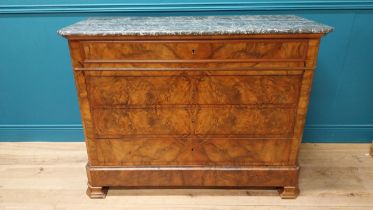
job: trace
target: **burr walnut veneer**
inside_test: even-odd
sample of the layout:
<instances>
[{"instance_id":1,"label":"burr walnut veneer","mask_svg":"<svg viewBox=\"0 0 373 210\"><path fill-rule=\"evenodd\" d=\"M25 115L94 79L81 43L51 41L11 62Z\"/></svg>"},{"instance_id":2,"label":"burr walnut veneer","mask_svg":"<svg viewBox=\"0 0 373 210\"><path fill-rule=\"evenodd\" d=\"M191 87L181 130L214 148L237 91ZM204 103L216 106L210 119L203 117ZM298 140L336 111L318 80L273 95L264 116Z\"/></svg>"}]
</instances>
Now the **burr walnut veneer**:
<instances>
[{"instance_id":1,"label":"burr walnut veneer","mask_svg":"<svg viewBox=\"0 0 373 210\"><path fill-rule=\"evenodd\" d=\"M279 34L158 35L65 35L69 40L69 44L83 122L89 161L87 165L88 183L88 195L93 198L105 198L107 188L112 186L132 188L145 187L219 188L246 187L278 187L282 198L295 198L298 193L298 171L297 156L302 137L312 80L316 62L320 37L325 33L305 33Z\"/></svg>"}]
</instances>

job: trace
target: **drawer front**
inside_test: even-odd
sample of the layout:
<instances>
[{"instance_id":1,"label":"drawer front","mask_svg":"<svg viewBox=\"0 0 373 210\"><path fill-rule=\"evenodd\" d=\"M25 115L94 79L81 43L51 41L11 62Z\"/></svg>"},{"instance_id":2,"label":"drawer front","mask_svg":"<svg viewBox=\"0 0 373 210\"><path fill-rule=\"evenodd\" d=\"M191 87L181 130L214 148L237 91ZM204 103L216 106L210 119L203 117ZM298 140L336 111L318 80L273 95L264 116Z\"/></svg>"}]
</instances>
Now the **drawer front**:
<instances>
[{"instance_id":1,"label":"drawer front","mask_svg":"<svg viewBox=\"0 0 373 210\"><path fill-rule=\"evenodd\" d=\"M301 75L196 75L188 75L181 73L180 75L166 76L87 76L87 83L90 100L94 107L111 106L132 106L155 105L186 105L190 104L205 105L222 105L226 104L231 105L294 105L297 101L301 80Z\"/></svg>"},{"instance_id":2,"label":"drawer front","mask_svg":"<svg viewBox=\"0 0 373 210\"><path fill-rule=\"evenodd\" d=\"M180 165L189 166L235 166L274 165L286 165L287 163L291 140L275 139L257 139L248 141L244 139L229 140L225 139L210 139L207 141L202 141L201 139L164 138L151 140L143 139L105 139L94 142L97 146L97 151L99 162L97 165L111 166L109 165L118 166L147 166L151 165L162 166L176 166Z\"/></svg>"},{"instance_id":3,"label":"drawer front","mask_svg":"<svg viewBox=\"0 0 373 210\"><path fill-rule=\"evenodd\" d=\"M223 106L219 107L193 106L185 106L183 107L164 107L142 108L116 108L94 109L93 112L94 125L97 138L114 138L149 137L156 138L169 135L172 136L188 136L192 138L199 136L232 137L236 136L241 137L281 137L288 138L292 136L295 113L295 109L289 108L267 107L260 108L240 106Z\"/></svg>"},{"instance_id":4,"label":"drawer front","mask_svg":"<svg viewBox=\"0 0 373 210\"><path fill-rule=\"evenodd\" d=\"M82 42L82 47L84 54L84 59L89 60L154 60L158 61L167 60L237 60L263 59L265 60L282 59L305 59L308 43L306 40L286 40L270 39L268 40L226 40L204 41L115 41L86 41Z\"/></svg>"}]
</instances>

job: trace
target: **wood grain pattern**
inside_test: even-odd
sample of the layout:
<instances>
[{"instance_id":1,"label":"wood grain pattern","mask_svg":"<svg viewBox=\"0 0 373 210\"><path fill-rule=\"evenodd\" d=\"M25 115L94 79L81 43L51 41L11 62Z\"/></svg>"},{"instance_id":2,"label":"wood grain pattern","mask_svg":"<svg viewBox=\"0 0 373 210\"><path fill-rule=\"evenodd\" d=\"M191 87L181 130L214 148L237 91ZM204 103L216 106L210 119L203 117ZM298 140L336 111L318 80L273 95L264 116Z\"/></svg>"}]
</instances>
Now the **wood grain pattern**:
<instances>
[{"instance_id":1,"label":"wood grain pattern","mask_svg":"<svg viewBox=\"0 0 373 210\"><path fill-rule=\"evenodd\" d=\"M297 164L299 149L303 135L304 128L306 117L310 96L311 91L314 72L310 70L305 70L303 76L301 88L300 92L298 108L297 113L296 122L294 132L295 130L294 136L296 140L292 142L291 146L291 150L289 162L291 164ZM316 68L316 63L318 52L320 40L318 39L309 39L309 45L307 55L307 59L310 61L305 63L306 67Z\"/></svg>"},{"instance_id":2,"label":"wood grain pattern","mask_svg":"<svg viewBox=\"0 0 373 210\"><path fill-rule=\"evenodd\" d=\"M183 72L178 75L168 76L157 75L144 77L138 76L114 76L96 77L87 77L88 90L93 106L112 106L121 105L125 106L140 105L168 105L178 104L182 105L189 104L279 104L285 104L294 105L297 101L300 87L301 75L249 76L239 75L235 76L229 75L209 75L203 71L198 75L189 75Z\"/></svg>"},{"instance_id":3,"label":"wood grain pattern","mask_svg":"<svg viewBox=\"0 0 373 210\"><path fill-rule=\"evenodd\" d=\"M82 61L84 68L80 68L79 70L97 69L101 70L116 70L121 68L126 69L163 69L169 68L176 69L187 69L189 70L199 68L208 68L221 69L223 70L228 68L232 69L245 68L246 70L249 68L254 68L258 69L263 68L282 69L287 68L302 68L303 70L305 59L261 59L239 60L229 59L231 60L207 60L210 62L206 62L206 60L86 60Z\"/></svg>"},{"instance_id":4,"label":"wood grain pattern","mask_svg":"<svg viewBox=\"0 0 373 210\"><path fill-rule=\"evenodd\" d=\"M101 198L105 197L105 187L115 186L138 187L232 187L265 186L282 187L281 198L295 198L298 194L298 170L297 157L302 136L320 38L323 34L285 34L267 35L201 36L68 36L85 132L89 161L87 166L88 186L87 194L92 197Z\"/></svg>"},{"instance_id":5,"label":"wood grain pattern","mask_svg":"<svg viewBox=\"0 0 373 210\"><path fill-rule=\"evenodd\" d=\"M210 137L192 138L182 137L172 138L168 137L151 139L145 136L141 138L133 138L129 137L120 139L101 139L97 141L98 151L99 166L130 166L134 167L139 166L178 166L182 165L187 166L197 166L201 167L206 166L233 166L237 167L244 166L261 166L265 165L280 166L286 165L288 160L288 155L289 149L288 145L291 139L254 139L250 140L237 138L228 140L223 138Z\"/></svg>"},{"instance_id":6,"label":"wood grain pattern","mask_svg":"<svg viewBox=\"0 0 373 210\"><path fill-rule=\"evenodd\" d=\"M119 109L94 109L92 113L95 124L94 132L97 138L117 138L134 135L184 135L188 136L199 135L247 135L247 137L260 135L264 137L275 135L283 137L291 137L293 132L293 127L295 112L293 109L283 108L254 108L239 106L225 106L219 107L192 106L172 108L163 108L159 107L147 108Z\"/></svg>"},{"instance_id":7,"label":"wood grain pattern","mask_svg":"<svg viewBox=\"0 0 373 210\"><path fill-rule=\"evenodd\" d=\"M74 76L81 114L85 140L88 154L96 154L96 146L93 140L93 124L90 109L90 103L88 99L88 95L86 86L85 73L81 71L74 71ZM69 41L70 55L72 60L72 64L73 68L77 67L81 67L80 61L82 57L80 46L78 41ZM97 155L88 155L89 162L93 163L97 163Z\"/></svg>"},{"instance_id":8,"label":"wood grain pattern","mask_svg":"<svg viewBox=\"0 0 373 210\"><path fill-rule=\"evenodd\" d=\"M174 168L170 167L166 168L153 169L148 167L144 168L138 167L134 168L122 167L111 168L99 167L92 167L88 165L87 170L91 173L92 181L100 186L112 186L135 187L173 187L182 186L186 188L191 187L212 187L216 188L223 187L234 187L255 186L268 187L293 186L297 185L299 167L264 167L248 168L244 167L236 168L215 168L204 167L202 168L191 168L185 167L180 170L180 168ZM288 191L288 197L292 193ZM273 176L278 177L277 179L273 179ZM105 178L110 176L110 179Z\"/></svg>"},{"instance_id":9,"label":"wood grain pattern","mask_svg":"<svg viewBox=\"0 0 373 210\"><path fill-rule=\"evenodd\" d=\"M306 39L302 41L288 40L267 40L223 41L208 40L210 41L194 41L190 42L176 41L159 42L155 41L147 42L138 42L134 41L128 42L123 41L97 42L88 41L82 42L82 46L85 59L92 60L102 59L107 60L180 60L209 59L225 60L234 59L303 59L306 53L307 43Z\"/></svg>"}]
</instances>

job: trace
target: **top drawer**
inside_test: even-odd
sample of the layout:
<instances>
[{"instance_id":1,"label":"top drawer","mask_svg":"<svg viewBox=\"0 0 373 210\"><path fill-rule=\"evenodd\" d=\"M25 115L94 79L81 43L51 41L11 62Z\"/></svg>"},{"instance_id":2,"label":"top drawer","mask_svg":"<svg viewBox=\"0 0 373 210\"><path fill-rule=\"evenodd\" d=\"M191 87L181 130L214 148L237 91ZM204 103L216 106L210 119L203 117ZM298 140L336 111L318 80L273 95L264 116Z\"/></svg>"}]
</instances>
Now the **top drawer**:
<instances>
[{"instance_id":1,"label":"top drawer","mask_svg":"<svg viewBox=\"0 0 373 210\"><path fill-rule=\"evenodd\" d=\"M220 40L198 41L83 41L82 46L84 54L86 60L125 60L129 61L134 60L192 60L213 60L217 61L222 60L236 60L234 61L246 60L301 60L305 58L308 44L306 40L293 40L270 39L266 40Z\"/></svg>"}]
</instances>

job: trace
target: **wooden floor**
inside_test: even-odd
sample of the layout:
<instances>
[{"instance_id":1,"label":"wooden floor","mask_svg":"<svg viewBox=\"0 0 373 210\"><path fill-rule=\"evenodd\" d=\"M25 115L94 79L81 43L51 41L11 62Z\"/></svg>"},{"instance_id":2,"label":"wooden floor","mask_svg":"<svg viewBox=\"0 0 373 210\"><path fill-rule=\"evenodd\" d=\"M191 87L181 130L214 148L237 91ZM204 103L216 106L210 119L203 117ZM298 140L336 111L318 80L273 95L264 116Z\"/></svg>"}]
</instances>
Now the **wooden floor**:
<instances>
[{"instance_id":1,"label":"wooden floor","mask_svg":"<svg viewBox=\"0 0 373 210\"><path fill-rule=\"evenodd\" d=\"M285 209L302 210L342 209L355 210L373 210L373 159L369 154L369 144L302 144L300 159L301 170L300 183L301 194L296 200L281 200L275 190L128 190L112 189L105 200L91 200L85 195L86 185L85 165L86 161L85 147L83 143L0 143L0 210L10 209L15 210L83 210L108 209L112 210L121 209L210 209L233 209L238 210L245 209L270 209L281 210Z\"/></svg>"}]
</instances>

